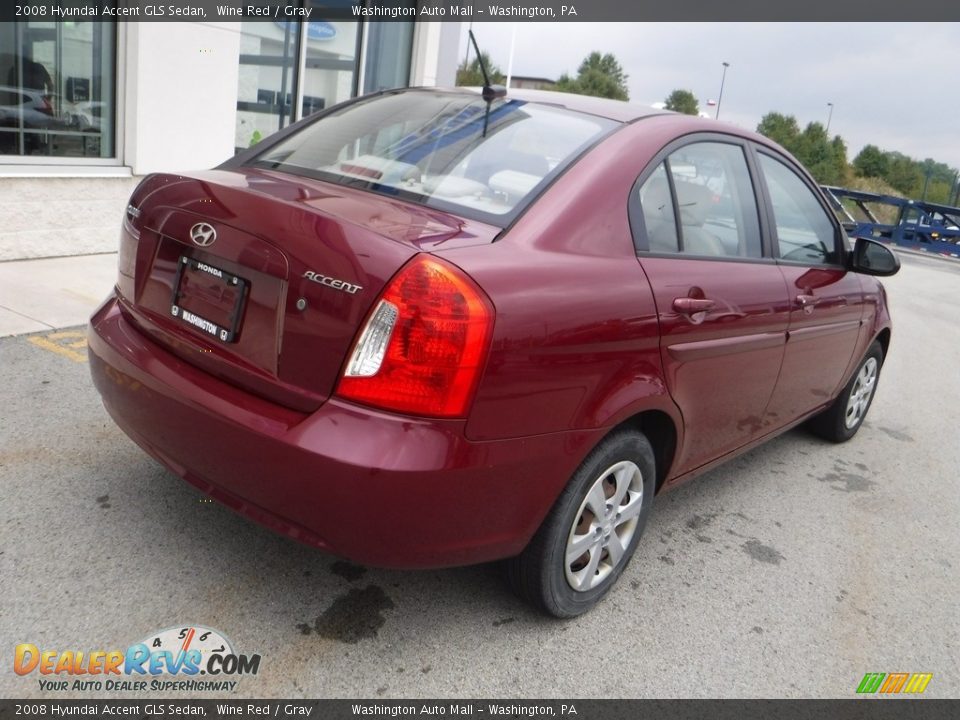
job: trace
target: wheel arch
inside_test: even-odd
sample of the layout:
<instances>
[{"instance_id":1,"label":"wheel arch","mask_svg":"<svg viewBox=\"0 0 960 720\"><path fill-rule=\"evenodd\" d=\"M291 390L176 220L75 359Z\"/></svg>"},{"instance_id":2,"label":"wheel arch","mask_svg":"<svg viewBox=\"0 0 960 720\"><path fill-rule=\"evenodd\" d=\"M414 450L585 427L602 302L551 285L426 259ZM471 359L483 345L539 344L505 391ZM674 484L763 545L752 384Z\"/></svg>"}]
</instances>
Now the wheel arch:
<instances>
[{"instance_id":1,"label":"wheel arch","mask_svg":"<svg viewBox=\"0 0 960 720\"><path fill-rule=\"evenodd\" d=\"M883 354L883 360L885 361L888 353L891 336L891 329L888 327L883 327L874 339L875 342L879 342L881 346Z\"/></svg>"},{"instance_id":2,"label":"wheel arch","mask_svg":"<svg viewBox=\"0 0 960 720\"><path fill-rule=\"evenodd\" d=\"M653 448L656 465L656 492L659 492L669 474L670 469L676 456L679 438L678 427L673 417L668 413L658 409L648 409L636 413L614 427L607 436L623 429L631 429L644 433Z\"/></svg>"}]
</instances>

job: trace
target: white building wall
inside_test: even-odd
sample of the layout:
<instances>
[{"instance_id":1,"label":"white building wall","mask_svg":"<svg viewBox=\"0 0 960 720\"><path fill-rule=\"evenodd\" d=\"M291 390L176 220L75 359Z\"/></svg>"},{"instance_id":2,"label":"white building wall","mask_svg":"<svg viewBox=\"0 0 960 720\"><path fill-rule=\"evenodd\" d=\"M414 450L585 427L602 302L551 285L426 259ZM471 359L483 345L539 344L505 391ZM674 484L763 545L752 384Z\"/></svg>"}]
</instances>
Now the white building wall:
<instances>
[{"instance_id":1,"label":"white building wall","mask_svg":"<svg viewBox=\"0 0 960 720\"><path fill-rule=\"evenodd\" d=\"M8 260L111 252L116 251L122 214L129 196L139 179L130 177L60 177L38 176L34 177L0 177L0 261Z\"/></svg>"},{"instance_id":2,"label":"white building wall","mask_svg":"<svg viewBox=\"0 0 960 720\"><path fill-rule=\"evenodd\" d=\"M415 24L414 31L410 86L431 86L454 87L455 81L461 22L429 22Z\"/></svg>"},{"instance_id":3,"label":"white building wall","mask_svg":"<svg viewBox=\"0 0 960 720\"><path fill-rule=\"evenodd\" d=\"M125 99L124 160L136 176L156 172L203 169L216 165L233 156L239 64L240 23L189 23L145 22L127 24L127 74Z\"/></svg>"}]
</instances>

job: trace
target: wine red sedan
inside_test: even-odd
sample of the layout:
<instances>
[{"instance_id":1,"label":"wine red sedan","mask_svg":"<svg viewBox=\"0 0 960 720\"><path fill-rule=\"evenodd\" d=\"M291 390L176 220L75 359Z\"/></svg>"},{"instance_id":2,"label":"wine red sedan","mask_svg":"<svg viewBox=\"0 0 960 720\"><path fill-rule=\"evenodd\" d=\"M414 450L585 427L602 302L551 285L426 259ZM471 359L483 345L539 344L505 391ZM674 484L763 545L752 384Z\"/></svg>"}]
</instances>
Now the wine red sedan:
<instances>
[{"instance_id":1,"label":"wine red sedan","mask_svg":"<svg viewBox=\"0 0 960 720\"><path fill-rule=\"evenodd\" d=\"M834 442L853 437L869 409L891 338L882 276L897 272L897 258L883 245L859 239L853 250L815 182L791 156L761 136L728 125L607 100L545 92L411 89L364 96L291 126L210 172L149 175L133 193L123 222L116 289L90 320L89 347L93 379L117 425L159 462L222 503L284 534L360 563L413 569L509 559L509 577L520 594L554 616L577 616L598 601L622 573L639 540L657 494L803 422Z\"/></svg>"}]
</instances>

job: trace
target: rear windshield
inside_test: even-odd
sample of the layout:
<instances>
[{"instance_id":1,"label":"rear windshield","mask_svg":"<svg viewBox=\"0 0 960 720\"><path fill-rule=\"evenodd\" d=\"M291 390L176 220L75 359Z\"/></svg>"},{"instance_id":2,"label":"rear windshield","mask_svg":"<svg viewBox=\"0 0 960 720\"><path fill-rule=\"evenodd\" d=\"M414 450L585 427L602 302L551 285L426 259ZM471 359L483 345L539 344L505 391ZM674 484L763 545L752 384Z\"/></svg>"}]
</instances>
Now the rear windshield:
<instances>
[{"instance_id":1,"label":"rear windshield","mask_svg":"<svg viewBox=\"0 0 960 720\"><path fill-rule=\"evenodd\" d=\"M378 96L348 105L310 124L255 158L250 164L376 191L502 226L507 224L587 147L620 124L615 121L549 106L508 99L494 100L489 106L477 95L414 91Z\"/></svg>"}]
</instances>

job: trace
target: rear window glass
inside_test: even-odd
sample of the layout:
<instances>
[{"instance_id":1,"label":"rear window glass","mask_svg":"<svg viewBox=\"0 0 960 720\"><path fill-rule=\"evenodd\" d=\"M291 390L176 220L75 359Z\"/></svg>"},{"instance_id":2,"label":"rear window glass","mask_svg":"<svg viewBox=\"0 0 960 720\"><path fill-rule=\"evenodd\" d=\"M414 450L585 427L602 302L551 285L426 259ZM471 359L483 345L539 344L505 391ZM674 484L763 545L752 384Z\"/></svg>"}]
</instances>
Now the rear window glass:
<instances>
[{"instance_id":1,"label":"rear window glass","mask_svg":"<svg viewBox=\"0 0 960 720\"><path fill-rule=\"evenodd\" d=\"M379 96L346 106L305 127L254 159L251 164L381 192L500 225L508 224L558 174L596 140L619 125L615 121L549 106L508 99L495 100L488 106L479 96L437 92L409 92Z\"/></svg>"}]
</instances>

